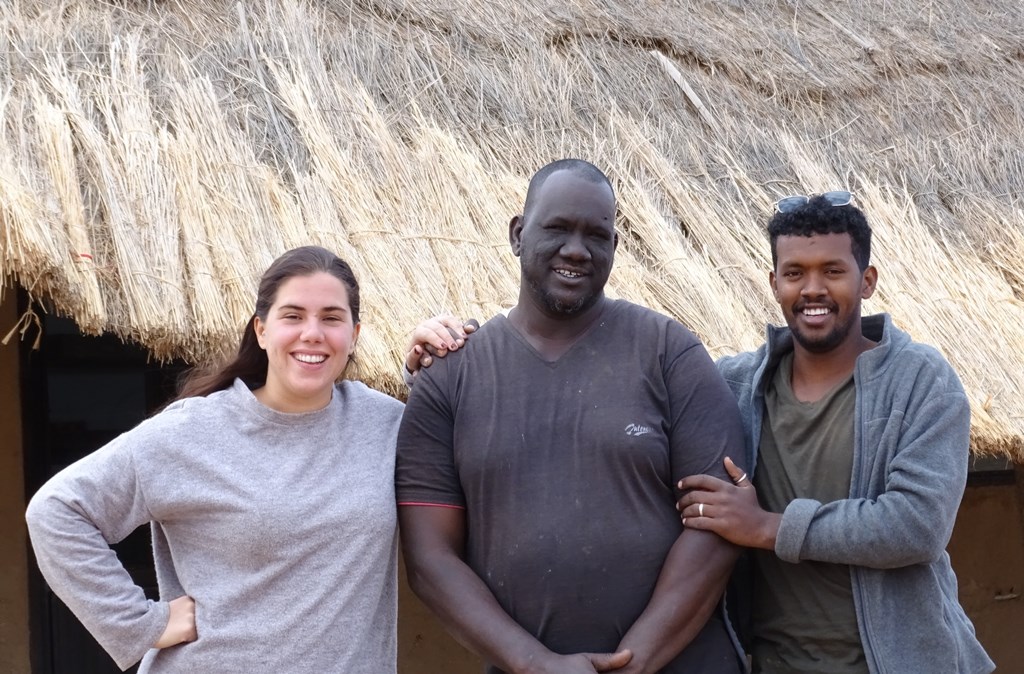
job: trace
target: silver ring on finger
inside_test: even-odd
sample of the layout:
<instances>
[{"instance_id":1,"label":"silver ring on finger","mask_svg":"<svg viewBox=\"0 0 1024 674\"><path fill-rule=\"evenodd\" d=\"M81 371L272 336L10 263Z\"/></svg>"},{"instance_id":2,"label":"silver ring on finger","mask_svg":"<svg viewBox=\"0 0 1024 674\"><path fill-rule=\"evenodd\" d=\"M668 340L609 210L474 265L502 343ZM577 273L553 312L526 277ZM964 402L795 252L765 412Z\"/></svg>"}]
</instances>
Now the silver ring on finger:
<instances>
[{"instance_id":1,"label":"silver ring on finger","mask_svg":"<svg viewBox=\"0 0 1024 674\"><path fill-rule=\"evenodd\" d=\"M698 507L698 513L699 517L704 517L704 504L699 502Z\"/></svg>"},{"instance_id":2,"label":"silver ring on finger","mask_svg":"<svg viewBox=\"0 0 1024 674\"><path fill-rule=\"evenodd\" d=\"M748 479L747 473L745 471L739 478L735 480L735 484L738 485L743 482L743 481Z\"/></svg>"}]
</instances>

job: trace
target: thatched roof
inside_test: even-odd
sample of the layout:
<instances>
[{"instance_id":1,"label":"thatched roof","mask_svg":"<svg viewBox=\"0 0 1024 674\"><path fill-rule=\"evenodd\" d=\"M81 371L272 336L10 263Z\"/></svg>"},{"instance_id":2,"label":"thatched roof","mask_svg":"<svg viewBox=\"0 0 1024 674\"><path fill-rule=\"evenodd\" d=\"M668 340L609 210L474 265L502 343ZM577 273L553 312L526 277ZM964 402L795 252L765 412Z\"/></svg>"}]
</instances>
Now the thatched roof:
<instances>
[{"instance_id":1,"label":"thatched roof","mask_svg":"<svg viewBox=\"0 0 1024 674\"><path fill-rule=\"evenodd\" d=\"M700 2L321 0L230 3L213 0L17 0L0 4L0 246L3 275L90 333L111 332L142 344L158 357L206 358L232 347L250 311L257 274L284 249L311 242L331 247L353 263L364 287L363 375L382 390L401 391L397 370L406 332L422 318L443 309L484 318L515 301L518 275L506 242L506 223L520 206L531 171L554 157L581 156L607 168L618 188L623 238L609 290L674 315L697 331L716 355L758 345L766 322L780 319L767 287L768 247L762 230L774 199L786 194L852 187L875 226L880 290L867 309L888 311L916 337L940 347L961 374L974 404L975 450L1024 458L1024 99L1024 5L1017 0Z\"/></svg>"}]
</instances>

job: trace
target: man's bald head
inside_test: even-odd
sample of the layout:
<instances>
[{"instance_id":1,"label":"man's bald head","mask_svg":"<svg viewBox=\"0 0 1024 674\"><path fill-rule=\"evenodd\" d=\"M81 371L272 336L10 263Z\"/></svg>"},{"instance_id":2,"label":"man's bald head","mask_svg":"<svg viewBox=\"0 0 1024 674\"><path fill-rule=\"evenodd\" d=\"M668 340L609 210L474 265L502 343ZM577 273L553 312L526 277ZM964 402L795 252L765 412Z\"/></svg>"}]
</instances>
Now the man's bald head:
<instances>
[{"instance_id":1,"label":"man's bald head","mask_svg":"<svg viewBox=\"0 0 1024 674\"><path fill-rule=\"evenodd\" d=\"M543 185L550 176L561 171L567 171L579 178L588 182L606 185L614 198L614 190L608 178L598 167L584 160L571 158L553 161L537 171L531 180L528 189L523 211L523 219L529 219L529 213Z\"/></svg>"}]
</instances>

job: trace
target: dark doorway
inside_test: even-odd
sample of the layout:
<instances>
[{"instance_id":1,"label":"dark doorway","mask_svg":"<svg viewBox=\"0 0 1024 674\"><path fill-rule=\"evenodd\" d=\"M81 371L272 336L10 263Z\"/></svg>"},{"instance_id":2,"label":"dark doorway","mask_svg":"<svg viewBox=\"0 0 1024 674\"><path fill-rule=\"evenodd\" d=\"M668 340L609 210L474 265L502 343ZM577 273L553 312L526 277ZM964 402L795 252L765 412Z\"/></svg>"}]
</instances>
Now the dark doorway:
<instances>
[{"instance_id":1,"label":"dark doorway","mask_svg":"<svg viewBox=\"0 0 1024 674\"><path fill-rule=\"evenodd\" d=\"M163 364L152 361L144 350L111 336L92 337L81 334L72 321L49 314L44 318L41 348L33 351L28 344L23 346L21 361L26 494L31 495L53 474L138 424L173 395L177 379L185 367L183 363ZM29 586L32 671L36 674L117 674L120 670L46 585L31 556ZM152 560L149 530L142 527L113 548L135 581L146 590L147 596L156 598L156 584Z\"/></svg>"}]
</instances>

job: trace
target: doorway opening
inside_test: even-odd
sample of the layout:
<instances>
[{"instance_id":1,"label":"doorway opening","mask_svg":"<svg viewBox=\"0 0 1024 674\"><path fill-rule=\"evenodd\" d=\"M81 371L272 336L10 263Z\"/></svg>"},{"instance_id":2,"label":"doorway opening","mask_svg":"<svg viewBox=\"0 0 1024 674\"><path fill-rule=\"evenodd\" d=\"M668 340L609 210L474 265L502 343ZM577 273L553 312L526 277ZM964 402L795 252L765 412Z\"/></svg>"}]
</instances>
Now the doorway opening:
<instances>
[{"instance_id":1,"label":"doorway opening","mask_svg":"<svg viewBox=\"0 0 1024 674\"><path fill-rule=\"evenodd\" d=\"M26 498L30 498L46 480L65 467L138 424L173 397L178 379L186 368L184 362L155 363L143 348L125 343L110 334L97 337L83 335L72 321L37 309L36 313L44 318L40 348L32 351L31 344L22 344L20 356ZM67 608L46 585L29 550L30 653L32 669L36 674L118 674L120 670ZM149 530L144 526L113 547L127 570L152 599L157 597ZM18 305L22 313L29 305L23 294Z\"/></svg>"}]
</instances>

